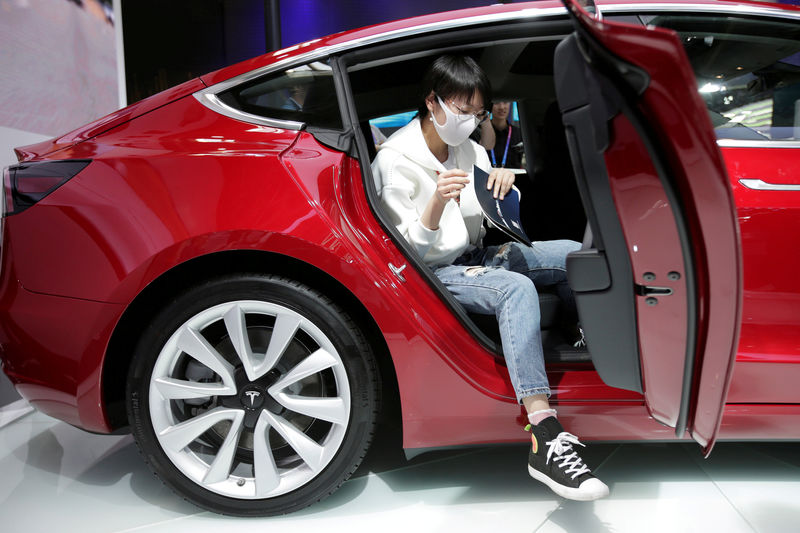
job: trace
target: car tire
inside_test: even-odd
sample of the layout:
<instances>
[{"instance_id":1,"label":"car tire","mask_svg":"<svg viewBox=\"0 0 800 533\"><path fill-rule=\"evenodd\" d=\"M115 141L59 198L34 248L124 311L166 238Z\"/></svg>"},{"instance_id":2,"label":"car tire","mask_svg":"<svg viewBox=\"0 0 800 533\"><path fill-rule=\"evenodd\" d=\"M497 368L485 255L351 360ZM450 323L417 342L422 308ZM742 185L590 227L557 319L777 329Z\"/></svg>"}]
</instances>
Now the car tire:
<instances>
[{"instance_id":1,"label":"car tire","mask_svg":"<svg viewBox=\"0 0 800 533\"><path fill-rule=\"evenodd\" d=\"M218 513L242 516L267 516L292 512L324 499L343 484L360 464L372 439L379 406L380 388L378 366L361 331L343 309L319 292L296 281L272 275L250 274L217 278L186 291L163 307L141 336L129 372L127 384L127 408L130 427L142 455L157 476L181 496L199 506Z\"/></svg>"}]
</instances>

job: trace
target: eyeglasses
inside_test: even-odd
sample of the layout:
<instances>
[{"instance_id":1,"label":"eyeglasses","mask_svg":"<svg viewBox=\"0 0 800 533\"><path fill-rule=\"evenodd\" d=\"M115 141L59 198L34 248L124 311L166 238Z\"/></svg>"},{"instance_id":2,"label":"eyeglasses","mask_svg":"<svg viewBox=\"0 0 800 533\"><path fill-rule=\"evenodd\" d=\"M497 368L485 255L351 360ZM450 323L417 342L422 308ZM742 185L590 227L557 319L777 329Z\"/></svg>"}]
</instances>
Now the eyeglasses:
<instances>
[{"instance_id":1,"label":"eyeglasses","mask_svg":"<svg viewBox=\"0 0 800 533\"><path fill-rule=\"evenodd\" d=\"M447 100L446 103L451 105L456 111L456 119L460 121L466 121L473 118L478 125L483 122L489 117L489 113L484 108L479 111L472 111L462 108L452 100ZM441 97L437 94L437 98L442 101Z\"/></svg>"}]
</instances>

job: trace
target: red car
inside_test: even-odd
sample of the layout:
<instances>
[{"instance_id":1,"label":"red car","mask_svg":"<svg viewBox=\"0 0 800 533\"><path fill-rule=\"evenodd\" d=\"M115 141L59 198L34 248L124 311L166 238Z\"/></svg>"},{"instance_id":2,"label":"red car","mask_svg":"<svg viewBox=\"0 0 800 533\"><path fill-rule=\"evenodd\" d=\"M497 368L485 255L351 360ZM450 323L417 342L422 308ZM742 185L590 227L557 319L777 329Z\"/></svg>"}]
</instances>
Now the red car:
<instances>
[{"instance_id":1,"label":"red car","mask_svg":"<svg viewBox=\"0 0 800 533\"><path fill-rule=\"evenodd\" d=\"M417 108L420 76L435 55L454 50L472 55L491 77L496 98L517 101L526 173L518 176L526 233L535 240L563 237L585 242L567 265L588 347L579 350L566 343L557 329L559 301L554 294L540 294L543 335L554 405L566 426L587 440L696 439L708 452L715 439L800 439L800 265L796 229L800 223L800 143L800 10L780 5L736 2L608 3L600 20L577 7L548 2L501 5L420 17L344 33L270 53L184 83L58 138L16 150L20 163L3 171L0 348L4 370L22 396L41 411L91 432L131 431L153 471L187 499L215 511L242 515L286 513L310 504L333 492L359 466L379 422L400 425L405 450L527 440L499 346L495 321L466 314L381 213L369 164L376 150L370 126Z\"/></svg>"}]
</instances>

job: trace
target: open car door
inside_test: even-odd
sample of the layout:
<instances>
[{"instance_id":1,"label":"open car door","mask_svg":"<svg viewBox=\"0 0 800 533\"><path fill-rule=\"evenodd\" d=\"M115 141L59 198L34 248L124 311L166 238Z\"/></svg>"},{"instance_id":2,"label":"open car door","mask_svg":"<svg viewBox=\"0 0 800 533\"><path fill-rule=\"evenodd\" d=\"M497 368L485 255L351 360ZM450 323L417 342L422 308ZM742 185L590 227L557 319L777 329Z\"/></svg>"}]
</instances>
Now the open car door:
<instances>
[{"instance_id":1,"label":"open car door","mask_svg":"<svg viewBox=\"0 0 800 533\"><path fill-rule=\"evenodd\" d=\"M732 193L708 114L680 41L672 31L603 21L593 5L564 0L575 26L574 33L558 45L554 61L557 94L577 180L593 237L585 240L583 249L568 258L568 272L592 359L601 378L611 386L642 392L653 418L675 428L679 438L687 431L709 453L718 432L737 348L742 293L740 241Z\"/></svg>"}]
</instances>

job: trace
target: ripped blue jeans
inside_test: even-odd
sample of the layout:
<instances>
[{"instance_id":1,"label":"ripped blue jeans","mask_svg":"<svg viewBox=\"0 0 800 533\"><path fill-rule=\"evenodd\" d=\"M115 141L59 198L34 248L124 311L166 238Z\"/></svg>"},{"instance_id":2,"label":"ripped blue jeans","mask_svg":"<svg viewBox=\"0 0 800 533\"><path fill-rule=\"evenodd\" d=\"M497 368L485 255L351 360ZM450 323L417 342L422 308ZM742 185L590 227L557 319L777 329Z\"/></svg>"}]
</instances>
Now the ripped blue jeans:
<instances>
[{"instance_id":1,"label":"ripped blue jeans","mask_svg":"<svg viewBox=\"0 0 800 533\"><path fill-rule=\"evenodd\" d=\"M505 360L518 401L525 397L537 394L551 394L545 369L540 327L540 313L536 286L555 286L566 307L574 310L574 297L567 283L565 262L567 254L580 249L580 243L568 240L534 242L531 248L515 242L471 250L458 258L452 264L435 269L435 274L467 311L480 314L495 314L498 321Z\"/></svg>"}]
</instances>

